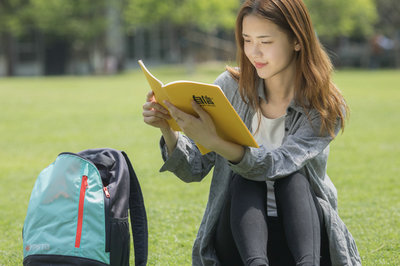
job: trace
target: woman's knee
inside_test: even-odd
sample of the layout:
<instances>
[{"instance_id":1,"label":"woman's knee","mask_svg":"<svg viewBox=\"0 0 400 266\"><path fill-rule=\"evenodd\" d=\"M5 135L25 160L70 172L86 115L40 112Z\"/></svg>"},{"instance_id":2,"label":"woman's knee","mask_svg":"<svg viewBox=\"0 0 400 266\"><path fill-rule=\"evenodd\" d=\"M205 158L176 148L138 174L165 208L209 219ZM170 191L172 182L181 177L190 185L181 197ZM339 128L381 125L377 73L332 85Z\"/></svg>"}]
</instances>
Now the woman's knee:
<instances>
[{"instance_id":1,"label":"woman's knee","mask_svg":"<svg viewBox=\"0 0 400 266\"><path fill-rule=\"evenodd\" d=\"M276 196L277 195L294 192L294 190L298 192L302 191L305 192L309 192L310 190L310 184L307 178L302 174L298 172L296 172L292 174L283 178L276 180L274 186Z\"/></svg>"},{"instance_id":2,"label":"woman's knee","mask_svg":"<svg viewBox=\"0 0 400 266\"><path fill-rule=\"evenodd\" d=\"M275 181L274 188L275 192L275 196L277 200L277 204L280 205L284 204L286 202L305 202L306 200L310 200L314 203L318 216L321 226L323 222L323 217L322 210L320 206L317 198L307 178L302 174L297 172L288 176Z\"/></svg>"}]
</instances>

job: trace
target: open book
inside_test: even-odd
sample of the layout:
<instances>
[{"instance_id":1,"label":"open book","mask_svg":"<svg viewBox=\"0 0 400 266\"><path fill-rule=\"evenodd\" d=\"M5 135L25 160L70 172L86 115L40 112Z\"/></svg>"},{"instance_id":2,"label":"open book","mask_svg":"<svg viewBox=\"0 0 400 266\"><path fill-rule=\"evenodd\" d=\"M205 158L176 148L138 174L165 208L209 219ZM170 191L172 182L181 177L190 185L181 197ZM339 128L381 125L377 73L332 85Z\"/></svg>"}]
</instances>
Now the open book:
<instances>
[{"instance_id":1,"label":"open book","mask_svg":"<svg viewBox=\"0 0 400 266\"><path fill-rule=\"evenodd\" d=\"M187 113L198 116L192 108L191 103L192 99L197 103L211 116L216 127L217 133L222 139L245 146L259 147L258 146L252 135L235 110L224 94L220 87L216 85L190 81L177 81L171 82L165 85L152 75L146 68L141 60L138 61L142 69L155 96L157 102L167 109L168 109L162 101L167 100L178 108ZM181 131L175 120L171 119L168 122L171 128L176 131ZM201 153L205 154L211 151L200 144L196 143Z\"/></svg>"}]
</instances>

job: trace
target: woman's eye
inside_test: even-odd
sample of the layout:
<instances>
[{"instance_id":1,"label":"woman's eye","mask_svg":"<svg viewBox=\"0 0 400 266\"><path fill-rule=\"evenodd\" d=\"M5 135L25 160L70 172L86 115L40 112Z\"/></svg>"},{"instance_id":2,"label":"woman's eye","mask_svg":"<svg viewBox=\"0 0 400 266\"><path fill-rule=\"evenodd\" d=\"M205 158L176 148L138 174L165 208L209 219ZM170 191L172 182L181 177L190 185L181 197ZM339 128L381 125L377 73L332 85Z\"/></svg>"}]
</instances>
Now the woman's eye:
<instances>
[{"instance_id":1,"label":"woman's eye","mask_svg":"<svg viewBox=\"0 0 400 266\"><path fill-rule=\"evenodd\" d=\"M250 40L246 40L245 38L244 42L248 43L252 42Z\"/></svg>"},{"instance_id":2,"label":"woman's eye","mask_svg":"<svg viewBox=\"0 0 400 266\"><path fill-rule=\"evenodd\" d=\"M271 44L273 42L262 42L262 44Z\"/></svg>"}]
</instances>

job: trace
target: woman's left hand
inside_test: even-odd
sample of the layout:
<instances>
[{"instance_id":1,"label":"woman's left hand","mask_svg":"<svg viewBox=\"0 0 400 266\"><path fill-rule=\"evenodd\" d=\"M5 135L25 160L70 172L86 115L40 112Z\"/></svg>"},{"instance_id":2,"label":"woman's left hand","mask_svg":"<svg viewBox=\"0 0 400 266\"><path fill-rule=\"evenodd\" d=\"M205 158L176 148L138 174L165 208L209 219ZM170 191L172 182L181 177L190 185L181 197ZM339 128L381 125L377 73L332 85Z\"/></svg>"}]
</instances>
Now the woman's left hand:
<instances>
[{"instance_id":1,"label":"woman's left hand","mask_svg":"<svg viewBox=\"0 0 400 266\"><path fill-rule=\"evenodd\" d=\"M215 124L209 114L199 105L196 102L192 101L192 105L193 109L198 115L198 117L189 114L184 112L176 107L168 101L164 101L165 105L168 107L170 114L185 134L187 136L197 143L198 143L211 150L213 150L213 146L220 140L216 130Z\"/></svg>"}]
</instances>

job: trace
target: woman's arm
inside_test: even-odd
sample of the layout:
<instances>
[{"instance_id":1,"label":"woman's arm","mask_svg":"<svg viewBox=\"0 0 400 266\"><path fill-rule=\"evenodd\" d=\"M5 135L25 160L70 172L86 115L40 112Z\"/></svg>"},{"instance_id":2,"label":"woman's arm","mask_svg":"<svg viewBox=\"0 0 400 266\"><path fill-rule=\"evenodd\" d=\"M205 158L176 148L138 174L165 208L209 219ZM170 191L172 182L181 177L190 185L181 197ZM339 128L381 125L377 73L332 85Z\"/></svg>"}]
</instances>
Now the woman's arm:
<instances>
[{"instance_id":1,"label":"woman's arm","mask_svg":"<svg viewBox=\"0 0 400 266\"><path fill-rule=\"evenodd\" d=\"M229 161L237 163L242 159L245 150L243 146L227 141L219 137L218 135L213 121L206 111L200 106L196 102L192 101L192 106L194 110L198 115L198 117L193 116L182 111L167 101L165 103L169 109L171 115L176 121L185 134L189 138L220 155Z\"/></svg>"},{"instance_id":2,"label":"woman's arm","mask_svg":"<svg viewBox=\"0 0 400 266\"><path fill-rule=\"evenodd\" d=\"M161 168L159 172L169 171L173 173L183 181L186 182L198 182L202 180L211 170L215 163L215 153L211 152L204 155L201 154L198 148L194 142L186 136L179 133L177 142L175 148L172 153L167 153L167 147L163 136L160 141L160 145L162 156L164 163Z\"/></svg>"},{"instance_id":3,"label":"woman's arm","mask_svg":"<svg viewBox=\"0 0 400 266\"><path fill-rule=\"evenodd\" d=\"M267 150L265 147L257 148L246 147L245 153L241 161L236 164L230 163L230 166L233 171L248 179L260 181L271 180L284 177L301 169L305 164L325 150L333 138L328 134L319 136L320 116L314 112L310 120L303 113L301 120L297 120L298 127L293 133L288 135L282 145L278 148L274 150ZM340 120L338 119L335 130L336 135L340 129Z\"/></svg>"},{"instance_id":4,"label":"woman's arm","mask_svg":"<svg viewBox=\"0 0 400 266\"><path fill-rule=\"evenodd\" d=\"M143 111L142 115L145 123L149 125L160 129L165 141L168 148L168 153L172 153L176 146L178 138L178 133L172 130L166 120L171 119L171 117L166 109L162 106L156 102L153 91L151 91L147 94L145 103L143 106Z\"/></svg>"},{"instance_id":5,"label":"woman's arm","mask_svg":"<svg viewBox=\"0 0 400 266\"><path fill-rule=\"evenodd\" d=\"M161 132L165 141L166 147L167 145L168 154L171 154L174 150L176 147L178 139L178 132L176 132L169 127L170 128L161 128Z\"/></svg>"},{"instance_id":6,"label":"woman's arm","mask_svg":"<svg viewBox=\"0 0 400 266\"><path fill-rule=\"evenodd\" d=\"M156 102L153 92L151 90L147 95L145 104L143 106L143 118L145 123L149 125L160 129L162 133L161 143L160 143L163 159L165 162L160 171L171 171L181 179L186 182L199 181L203 179L209 172L214 165L215 157L215 153L210 153L206 155L202 156L195 144L188 138L171 129L167 121L171 117L166 109Z\"/></svg>"}]
</instances>

